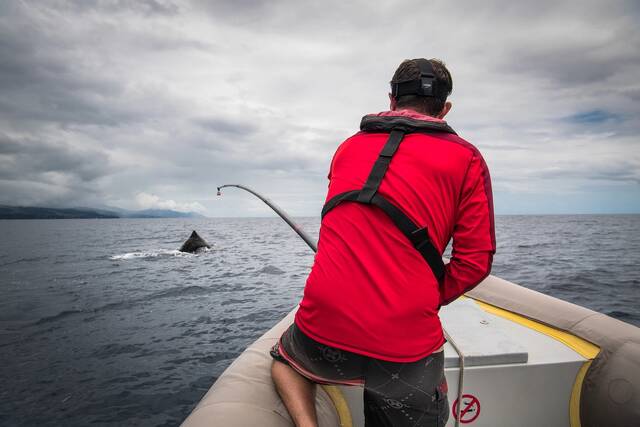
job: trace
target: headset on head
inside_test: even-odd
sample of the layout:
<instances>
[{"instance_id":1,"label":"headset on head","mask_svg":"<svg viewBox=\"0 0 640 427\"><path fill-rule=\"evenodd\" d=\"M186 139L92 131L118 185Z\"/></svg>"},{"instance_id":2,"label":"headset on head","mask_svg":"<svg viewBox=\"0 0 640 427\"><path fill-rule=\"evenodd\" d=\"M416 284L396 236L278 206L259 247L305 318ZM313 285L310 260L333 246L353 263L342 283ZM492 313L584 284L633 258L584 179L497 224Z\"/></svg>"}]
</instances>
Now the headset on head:
<instances>
[{"instance_id":1,"label":"headset on head","mask_svg":"<svg viewBox=\"0 0 640 427\"><path fill-rule=\"evenodd\" d=\"M445 102L447 97L447 90L438 82L432 65L430 61L422 58L417 60L417 64L420 70L420 76L418 79L396 83L391 82L391 95L396 99L404 95L414 95L437 98Z\"/></svg>"}]
</instances>

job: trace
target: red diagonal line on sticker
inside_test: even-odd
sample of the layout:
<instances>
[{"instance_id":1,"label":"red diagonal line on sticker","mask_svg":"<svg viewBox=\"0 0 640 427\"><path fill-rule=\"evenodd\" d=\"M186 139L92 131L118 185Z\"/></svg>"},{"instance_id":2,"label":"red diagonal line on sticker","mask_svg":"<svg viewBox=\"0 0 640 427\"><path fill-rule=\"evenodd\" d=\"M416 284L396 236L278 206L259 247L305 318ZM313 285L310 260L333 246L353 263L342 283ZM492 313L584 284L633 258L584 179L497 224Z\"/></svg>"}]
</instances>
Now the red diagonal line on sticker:
<instances>
[{"instance_id":1,"label":"red diagonal line on sticker","mask_svg":"<svg viewBox=\"0 0 640 427\"><path fill-rule=\"evenodd\" d=\"M473 405L474 406L477 402L478 404L478 401L476 397L472 397L471 401L470 401L462 411L460 414L459 418L462 419L466 413L470 411Z\"/></svg>"}]
</instances>

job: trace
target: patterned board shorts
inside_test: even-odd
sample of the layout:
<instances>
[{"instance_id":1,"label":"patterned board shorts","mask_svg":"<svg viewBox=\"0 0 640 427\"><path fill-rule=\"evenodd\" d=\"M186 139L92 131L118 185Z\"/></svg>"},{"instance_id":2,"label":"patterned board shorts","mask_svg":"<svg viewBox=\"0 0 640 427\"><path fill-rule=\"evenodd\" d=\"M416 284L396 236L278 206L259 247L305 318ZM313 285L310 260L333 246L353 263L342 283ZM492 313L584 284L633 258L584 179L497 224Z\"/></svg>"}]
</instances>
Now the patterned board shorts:
<instances>
[{"instance_id":1,"label":"patterned board shorts","mask_svg":"<svg viewBox=\"0 0 640 427\"><path fill-rule=\"evenodd\" d=\"M294 323L282 336L279 341L271 350L271 355L275 360L288 364L302 375L316 383L327 384L364 385L365 427L409 426L442 427L446 424L449 414L449 406L447 398L447 383L444 374L444 352L437 352L415 362L403 363L389 362L360 355L319 343L304 334Z\"/></svg>"}]
</instances>

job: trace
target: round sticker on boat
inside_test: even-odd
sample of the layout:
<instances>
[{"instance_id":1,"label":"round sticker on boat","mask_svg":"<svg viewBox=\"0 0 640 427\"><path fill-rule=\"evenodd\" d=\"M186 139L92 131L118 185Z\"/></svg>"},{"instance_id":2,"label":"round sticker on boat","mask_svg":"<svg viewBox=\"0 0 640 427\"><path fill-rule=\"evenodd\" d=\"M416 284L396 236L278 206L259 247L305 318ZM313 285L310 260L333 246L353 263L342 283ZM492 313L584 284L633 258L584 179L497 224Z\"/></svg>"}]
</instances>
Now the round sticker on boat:
<instances>
[{"instance_id":1,"label":"round sticker on boat","mask_svg":"<svg viewBox=\"0 0 640 427\"><path fill-rule=\"evenodd\" d=\"M471 423L477 419L480 414L480 403L477 397L469 394L463 394L461 399L462 403L460 406L460 417L459 421L464 424ZM457 419L458 409L459 403L457 398L452 406L452 410L454 418Z\"/></svg>"}]
</instances>

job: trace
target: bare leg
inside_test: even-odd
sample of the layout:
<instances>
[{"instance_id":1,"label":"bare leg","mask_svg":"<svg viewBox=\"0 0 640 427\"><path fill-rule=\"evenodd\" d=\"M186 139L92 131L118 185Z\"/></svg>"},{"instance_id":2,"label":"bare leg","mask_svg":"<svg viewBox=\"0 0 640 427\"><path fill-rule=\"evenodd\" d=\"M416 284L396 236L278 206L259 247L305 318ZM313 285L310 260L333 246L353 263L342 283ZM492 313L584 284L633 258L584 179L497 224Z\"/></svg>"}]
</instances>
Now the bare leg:
<instances>
[{"instance_id":1,"label":"bare leg","mask_svg":"<svg viewBox=\"0 0 640 427\"><path fill-rule=\"evenodd\" d=\"M315 384L302 376L287 364L274 360L271 371L273 380L277 390L289 413L297 427L318 427L315 408Z\"/></svg>"}]
</instances>

